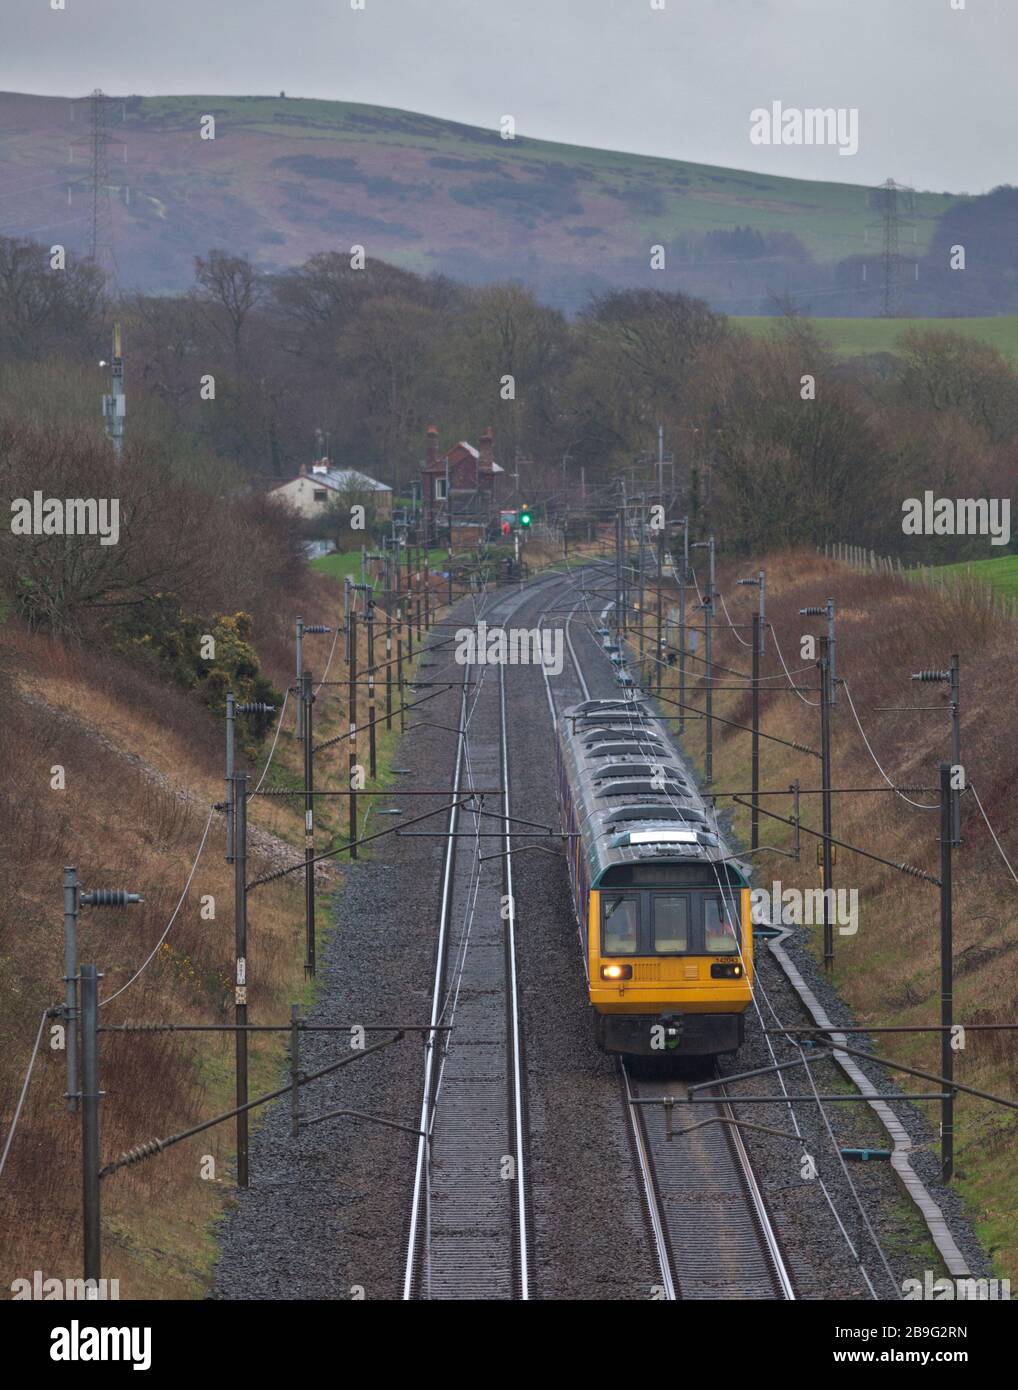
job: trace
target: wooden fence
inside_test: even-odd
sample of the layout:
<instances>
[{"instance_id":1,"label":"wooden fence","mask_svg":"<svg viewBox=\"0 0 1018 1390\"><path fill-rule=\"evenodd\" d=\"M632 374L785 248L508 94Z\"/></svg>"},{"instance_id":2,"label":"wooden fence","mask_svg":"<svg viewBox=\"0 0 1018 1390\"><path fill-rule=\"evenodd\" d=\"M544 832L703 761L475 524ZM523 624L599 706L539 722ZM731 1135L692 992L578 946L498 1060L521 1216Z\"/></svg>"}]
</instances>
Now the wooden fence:
<instances>
[{"instance_id":1,"label":"wooden fence","mask_svg":"<svg viewBox=\"0 0 1018 1390\"><path fill-rule=\"evenodd\" d=\"M1012 620L1018 620L1018 600L1006 594L995 591L991 584L959 570L945 571L941 568L922 565L905 565L899 557L879 556L871 549L843 542L833 542L817 548L818 552L835 561L865 573L893 576L924 584L960 601L975 602Z\"/></svg>"}]
</instances>

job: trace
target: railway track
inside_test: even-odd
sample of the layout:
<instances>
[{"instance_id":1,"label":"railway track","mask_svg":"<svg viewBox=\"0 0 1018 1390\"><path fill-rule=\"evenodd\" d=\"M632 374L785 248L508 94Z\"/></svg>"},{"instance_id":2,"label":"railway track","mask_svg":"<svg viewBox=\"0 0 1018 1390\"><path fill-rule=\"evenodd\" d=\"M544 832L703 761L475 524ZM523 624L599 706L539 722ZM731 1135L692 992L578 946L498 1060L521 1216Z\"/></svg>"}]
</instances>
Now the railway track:
<instances>
[{"instance_id":1,"label":"railway track","mask_svg":"<svg viewBox=\"0 0 1018 1390\"><path fill-rule=\"evenodd\" d=\"M451 811L442 877L440 921L432 995L431 1024L452 1026L426 1046L420 1125L404 1272L404 1299L527 1300L532 1295L523 1049L516 963L516 917L513 891L504 667L465 667L453 783L455 800L468 787L501 787L496 812L490 800ZM520 599L506 600L485 616L497 623Z\"/></svg>"},{"instance_id":2,"label":"railway track","mask_svg":"<svg viewBox=\"0 0 1018 1390\"><path fill-rule=\"evenodd\" d=\"M478 939L491 957L501 950L501 971L474 976L471 965L459 972L459 991L478 1011L455 1020L465 1050L456 1064L456 1049L428 1049L422 1122L432 1135L431 1145L420 1144L406 1275L406 1297L526 1298L532 1296L526 1160L526 1102L515 971L515 910L508 927ZM659 1078L619 1063L617 1080L634 1163L635 1188L644 1212L651 1254L659 1276L658 1296L669 1299L777 1300L798 1296L737 1125L721 1085L716 1103L688 1103L688 1083L675 1075ZM553 724L563 707L597 696L619 695L594 628L602 625L582 588L594 574L610 575L610 567L595 565L583 571L536 580L485 615L491 625L506 622L517 609L527 609L530 623L564 625L568 660L560 675L542 674ZM501 811L483 827L488 834L501 822L501 835L479 851L480 889L490 896L496 886L513 901L504 669L496 666L480 699L493 702L492 690L497 680L498 738L461 727L456 786L462 783L462 747L467 746L473 784L490 786L489 776L501 776ZM442 939L436 971L436 1024L443 1019L456 970L449 965L457 911L463 910L462 864L455 869L457 839L449 837L443 886ZM489 1162L496 1149L509 1164L509 1177L492 1182ZM472 1075L467 1058L491 1060L495 1048L500 1061ZM501 1002L502 1025L496 1025L489 1007L492 995ZM449 823L475 823L473 806ZM489 995L487 1006L470 991Z\"/></svg>"},{"instance_id":3,"label":"railway track","mask_svg":"<svg viewBox=\"0 0 1018 1390\"><path fill-rule=\"evenodd\" d=\"M632 1068L619 1061L619 1081L649 1234L661 1276L660 1291L664 1299L795 1299L795 1291L746 1149L735 1125L714 1122L683 1136L676 1132L706 1119L731 1120L732 1112L722 1092L716 1105L687 1105L687 1083L675 1076L651 1083L635 1078ZM579 600L564 621L572 673L563 672L554 689L546 675L546 691L553 721L562 707L593 697L570 631ZM670 1098L684 1119L674 1122L675 1137L668 1139L665 1104L643 1104Z\"/></svg>"},{"instance_id":4,"label":"railway track","mask_svg":"<svg viewBox=\"0 0 1018 1390\"><path fill-rule=\"evenodd\" d=\"M684 1135L680 1132L706 1120L732 1119L732 1112L724 1097L715 1104L687 1105L688 1083L676 1077L653 1083L634 1078L631 1067L620 1064L620 1081L649 1224L661 1273L661 1293L665 1299L795 1299L795 1292L745 1147L736 1126L713 1122ZM666 1098L675 1102L674 1138L668 1140L665 1105L639 1102Z\"/></svg>"}]
</instances>

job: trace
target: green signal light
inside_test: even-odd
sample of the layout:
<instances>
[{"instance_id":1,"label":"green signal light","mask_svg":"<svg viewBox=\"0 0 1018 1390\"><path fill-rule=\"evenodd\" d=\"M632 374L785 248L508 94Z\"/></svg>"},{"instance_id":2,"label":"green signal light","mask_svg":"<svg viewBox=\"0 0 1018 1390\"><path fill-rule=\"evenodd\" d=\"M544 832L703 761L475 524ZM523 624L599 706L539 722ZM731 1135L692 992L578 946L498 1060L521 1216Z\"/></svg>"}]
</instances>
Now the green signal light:
<instances>
[{"instance_id":1,"label":"green signal light","mask_svg":"<svg viewBox=\"0 0 1018 1390\"><path fill-rule=\"evenodd\" d=\"M528 508L524 507L519 514L519 522L520 526L526 528L530 527L532 520L531 514Z\"/></svg>"}]
</instances>

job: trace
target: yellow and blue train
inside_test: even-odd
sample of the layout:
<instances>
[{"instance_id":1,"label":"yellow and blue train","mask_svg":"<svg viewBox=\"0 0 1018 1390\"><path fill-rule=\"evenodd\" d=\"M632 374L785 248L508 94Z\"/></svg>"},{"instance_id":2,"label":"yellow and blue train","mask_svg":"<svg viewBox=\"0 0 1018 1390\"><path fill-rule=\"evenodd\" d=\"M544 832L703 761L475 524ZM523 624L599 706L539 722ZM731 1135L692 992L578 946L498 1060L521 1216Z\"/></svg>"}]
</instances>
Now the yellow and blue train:
<instances>
[{"instance_id":1,"label":"yellow and blue train","mask_svg":"<svg viewBox=\"0 0 1018 1390\"><path fill-rule=\"evenodd\" d=\"M560 802L573 900L586 966L597 1044L605 1052L641 1056L712 1056L736 1051L743 1042L745 1014L752 998L753 956L750 893L745 867L726 854L659 723L640 699L587 700L566 710L559 726L557 757Z\"/></svg>"}]
</instances>

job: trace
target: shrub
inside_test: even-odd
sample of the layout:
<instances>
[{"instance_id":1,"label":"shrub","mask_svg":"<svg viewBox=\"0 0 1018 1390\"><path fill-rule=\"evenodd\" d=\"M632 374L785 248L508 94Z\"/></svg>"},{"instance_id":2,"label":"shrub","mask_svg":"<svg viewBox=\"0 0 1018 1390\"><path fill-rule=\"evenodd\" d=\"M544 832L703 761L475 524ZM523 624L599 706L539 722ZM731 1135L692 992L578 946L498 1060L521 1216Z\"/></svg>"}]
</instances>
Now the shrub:
<instances>
[{"instance_id":1,"label":"shrub","mask_svg":"<svg viewBox=\"0 0 1018 1390\"><path fill-rule=\"evenodd\" d=\"M279 705L283 696L261 672L261 663L252 641L253 623L247 612L204 618L187 614L173 595L158 593L110 625L115 647L122 653L135 656L196 694L216 716L225 714L227 692L232 691L240 703L261 703ZM271 716L244 715L240 726L250 742L256 743L263 739L272 721Z\"/></svg>"}]
</instances>

